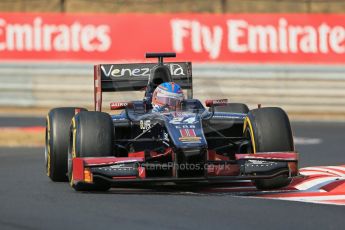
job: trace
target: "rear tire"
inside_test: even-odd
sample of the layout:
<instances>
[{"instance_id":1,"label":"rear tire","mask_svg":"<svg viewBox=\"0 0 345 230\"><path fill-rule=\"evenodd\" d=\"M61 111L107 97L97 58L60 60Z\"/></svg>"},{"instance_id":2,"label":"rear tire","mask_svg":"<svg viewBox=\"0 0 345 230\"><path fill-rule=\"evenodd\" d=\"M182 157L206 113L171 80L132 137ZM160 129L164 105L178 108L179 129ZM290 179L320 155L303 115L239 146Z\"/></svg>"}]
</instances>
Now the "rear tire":
<instances>
[{"instance_id":1,"label":"rear tire","mask_svg":"<svg viewBox=\"0 0 345 230\"><path fill-rule=\"evenodd\" d=\"M215 112L223 112L238 113L242 113L247 114L249 111L249 109L247 105L242 103L229 103L226 105L222 106L218 106L214 107Z\"/></svg>"},{"instance_id":2,"label":"rear tire","mask_svg":"<svg viewBox=\"0 0 345 230\"><path fill-rule=\"evenodd\" d=\"M258 152L269 152L294 151L293 137L291 128L288 116L281 108L273 107L265 107L267 108L255 109L249 112L245 121L245 135L251 138L251 149L248 151L254 153ZM269 179L258 179L254 180L254 184L258 189L263 190L274 189L284 187L290 184L291 180L288 177L288 175L282 175L275 178Z\"/></svg>"},{"instance_id":3,"label":"rear tire","mask_svg":"<svg viewBox=\"0 0 345 230\"><path fill-rule=\"evenodd\" d=\"M67 157L69 137L69 129L71 120L75 114L75 109L80 109L83 111L87 111L84 108L66 107L63 108L55 108L49 111L46 120L45 143L45 158L46 172L49 178L53 181L58 182L67 181Z\"/></svg>"},{"instance_id":4,"label":"rear tire","mask_svg":"<svg viewBox=\"0 0 345 230\"><path fill-rule=\"evenodd\" d=\"M68 172L70 184L77 191L106 191L110 189L110 183L103 181L96 181L92 184L82 183L73 184L72 171L73 167L72 162L73 157L103 157L114 156L113 149L114 151L114 128L111 116L109 114L101 112L80 112L73 118L70 130L70 141L68 150Z\"/></svg>"}]
</instances>

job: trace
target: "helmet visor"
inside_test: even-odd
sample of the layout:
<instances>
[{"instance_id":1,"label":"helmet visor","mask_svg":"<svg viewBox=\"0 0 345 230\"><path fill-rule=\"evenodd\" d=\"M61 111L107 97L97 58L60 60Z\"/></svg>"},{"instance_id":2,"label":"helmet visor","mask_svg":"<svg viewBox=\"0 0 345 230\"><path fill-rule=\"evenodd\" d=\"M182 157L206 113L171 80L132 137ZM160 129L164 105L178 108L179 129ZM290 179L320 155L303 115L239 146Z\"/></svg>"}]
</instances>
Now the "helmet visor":
<instances>
[{"instance_id":1,"label":"helmet visor","mask_svg":"<svg viewBox=\"0 0 345 230\"><path fill-rule=\"evenodd\" d=\"M173 108L175 109L180 106L181 102L183 99L184 98L169 97L156 95L156 101L163 106L168 104L169 108Z\"/></svg>"}]
</instances>

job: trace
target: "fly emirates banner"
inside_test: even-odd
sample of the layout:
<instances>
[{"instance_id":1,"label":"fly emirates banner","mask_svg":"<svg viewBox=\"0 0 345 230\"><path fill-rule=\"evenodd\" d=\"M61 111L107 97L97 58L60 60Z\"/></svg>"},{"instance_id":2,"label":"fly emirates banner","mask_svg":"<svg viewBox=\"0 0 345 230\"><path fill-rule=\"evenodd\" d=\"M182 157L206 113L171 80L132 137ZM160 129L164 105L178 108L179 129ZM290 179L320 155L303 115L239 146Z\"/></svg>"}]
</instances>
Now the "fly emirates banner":
<instances>
[{"instance_id":1,"label":"fly emirates banner","mask_svg":"<svg viewBox=\"0 0 345 230\"><path fill-rule=\"evenodd\" d=\"M176 52L179 60L188 60L198 62L260 63L345 64L345 15L329 14L100 14L56 14L0 13L0 61L31 61L104 62L143 61L145 52Z\"/></svg>"}]
</instances>

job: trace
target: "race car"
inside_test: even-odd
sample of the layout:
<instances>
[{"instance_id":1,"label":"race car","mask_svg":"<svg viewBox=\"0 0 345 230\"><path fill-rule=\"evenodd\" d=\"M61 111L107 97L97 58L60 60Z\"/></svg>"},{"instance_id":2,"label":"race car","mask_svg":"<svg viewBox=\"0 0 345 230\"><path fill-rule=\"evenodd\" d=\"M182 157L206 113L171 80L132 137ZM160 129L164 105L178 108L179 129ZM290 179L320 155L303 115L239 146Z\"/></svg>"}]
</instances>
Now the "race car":
<instances>
[{"instance_id":1,"label":"race car","mask_svg":"<svg viewBox=\"0 0 345 230\"><path fill-rule=\"evenodd\" d=\"M176 53L147 53L146 58L158 58L158 63L110 64L94 65L94 112L78 107L54 108L48 113L46 121L45 163L48 177L53 181L68 181L76 191L106 191L115 186L153 185L166 183L209 186L213 183L226 183L241 180L250 180L258 189L263 190L280 188L288 185L293 177L298 176L298 155L294 147L292 132L288 116L280 107L260 107L250 110L245 103L229 103L227 99L209 99L203 104L200 100L193 98L192 67L191 62L164 62L164 58L176 57ZM154 111L152 105L152 95L159 86L174 81L188 96L181 101L177 110ZM102 112L102 94L106 92L136 91L145 90L144 98L134 101L112 102L109 107L117 112L113 114Z\"/></svg>"}]
</instances>

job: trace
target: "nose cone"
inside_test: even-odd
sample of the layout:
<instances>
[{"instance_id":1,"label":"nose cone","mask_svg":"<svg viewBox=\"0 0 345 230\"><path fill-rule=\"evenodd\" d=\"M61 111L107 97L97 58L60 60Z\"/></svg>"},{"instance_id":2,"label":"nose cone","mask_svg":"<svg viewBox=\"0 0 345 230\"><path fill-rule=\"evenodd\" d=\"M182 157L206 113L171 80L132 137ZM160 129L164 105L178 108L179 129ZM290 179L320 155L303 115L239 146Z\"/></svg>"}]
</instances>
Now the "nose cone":
<instances>
[{"instance_id":1,"label":"nose cone","mask_svg":"<svg viewBox=\"0 0 345 230\"><path fill-rule=\"evenodd\" d=\"M175 146L175 147L183 149L196 149L205 148L207 145L204 135L201 121L200 117L196 114L190 113L181 113L177 116L173 116L166 120L166 126L171 139Z\"/></svg>"}]
</instances>

